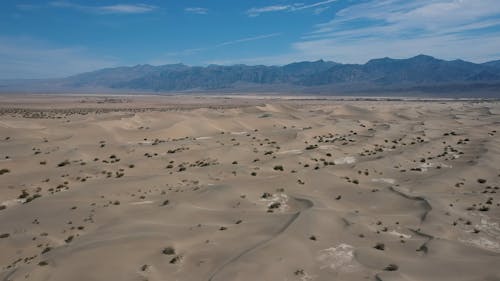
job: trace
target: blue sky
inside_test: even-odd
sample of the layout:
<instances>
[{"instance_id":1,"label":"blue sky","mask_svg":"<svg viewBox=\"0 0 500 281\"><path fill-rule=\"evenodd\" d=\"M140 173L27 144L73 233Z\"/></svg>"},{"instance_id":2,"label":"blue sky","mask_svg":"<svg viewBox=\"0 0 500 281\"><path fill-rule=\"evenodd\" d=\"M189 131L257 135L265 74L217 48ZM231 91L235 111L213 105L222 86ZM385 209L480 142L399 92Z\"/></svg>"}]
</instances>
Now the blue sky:
<instances>
[{"instance_id":1,"label":"blue sky","mask_svg":"<svg viewBox=\"0 0 500 281\"><path fill-rule=\"evenodd\" d=\"M2 0L0 4L0 79L61 77L106 67L141 64L146 63L156 65L182 62L191 65L226 64L255 64L280 65L295 61L324 59L345 63L363 63L372 58L385 57L403 58L423 53L446 59L459 58L476 62L500 59L500 0L269 0L244 1L232 0L192 0L84 1L73 0L51 1L20 1Z\"/></svg>"}]
</instances>

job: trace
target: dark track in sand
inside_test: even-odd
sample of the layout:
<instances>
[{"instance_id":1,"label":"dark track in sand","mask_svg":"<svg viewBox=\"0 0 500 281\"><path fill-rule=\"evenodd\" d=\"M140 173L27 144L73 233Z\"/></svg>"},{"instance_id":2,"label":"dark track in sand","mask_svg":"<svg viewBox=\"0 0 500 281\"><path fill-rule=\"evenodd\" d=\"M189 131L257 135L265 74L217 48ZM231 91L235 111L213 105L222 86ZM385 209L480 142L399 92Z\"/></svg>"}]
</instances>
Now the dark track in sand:
<instances>
[{"instance_id":1,"label":"dark track in sand","mask_svg":"<svg viewBox=\"0 0 500 281\"><path fill-rule=\"evenodd\" d=\"M230 265L238 261L242 257L260 247L264 245L273 240L281 234L283 233L293 224L303 211L305 211L313 207L314 203L308 199L293 197L292 198L300 203L300 209L296 213L292 214L290 218L286 222L278 231L268 238L263 240L252 246L244 250L221 265L212 273L208 279L208 281L213 281L216 276L223 270Z\"/></svg>"},{"instance_id":2,"label":"dark track in sand","mask_svg":"<svg viewBox=\"0 0 500 281\"><path fill-rule=\"evenodd\" d=\"M14 268L14 269L7 273L2 279L2 281L10 281L13 280L9 278L12 276L13 276L18 269L19 268Z\"/></svg>"},{"instance_id":3,"label":"dark track in sand","mask_svg":"<svg viewBox=\"0 0 500 281\"><path fill-rule=\"evenodd\" d=\"M389 190L407 199L417 201L421 203L424 210L423 214L421 216L419 221L424 222L428 214L432 209L431 205L427 199L421 196L414 196L406 194L403 192L391 186L390 188L389 186Z\"/></svg>"}]
</instances>

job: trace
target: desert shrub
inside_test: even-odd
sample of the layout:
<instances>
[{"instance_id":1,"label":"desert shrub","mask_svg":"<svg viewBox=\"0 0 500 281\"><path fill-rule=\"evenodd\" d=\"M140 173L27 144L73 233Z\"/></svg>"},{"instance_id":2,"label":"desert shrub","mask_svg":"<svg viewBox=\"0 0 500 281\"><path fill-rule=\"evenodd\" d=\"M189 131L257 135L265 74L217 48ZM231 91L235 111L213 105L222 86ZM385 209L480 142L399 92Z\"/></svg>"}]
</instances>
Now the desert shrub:
<instances>
[{"instance_id":1,"label":"desert shrub","mask_svg":"<svg viewBox=\"0 0 500 281\"><path fill-rule=\"evenodd\" d=\"M171 259L169 263L171 264L175 264L179 262L180 261L182 257L178 255Z\"/></svg>"},{"instance_id":2,"label":"desert shrub","mask_svg":"<svg viewBox=\"0 0 500 281\"><path fill-rule=\"evenodd\" d=\"M70 243L74 238L74 237L75 236L71 235L69 236L64 240L66 243Z\"/></svg>"},{"instance_id":3,"label":"desert shrub","mask_svg":"<svg viewBox=\"0 0 500 281\"><path fill-rule=\"evenodd\" d=\"M383 251L384 249L385 251L385 245L382 243L377 243L374 247L375 249Z\"/></svg>"},{"instance_id":4,"label":"desert shrub","mask_svg":"<svg viewBox=\"0 0 500 281\"><path fill-rule=\"evenodd\" d=\"M162 251L163 254L168 255L174 255L175 253L175 249L173 247L169 246L167 247L165 247Z\"/></svg>"},{"instance_id":5,"label":"desert shrub","mask_svg":"<svg viewBox=\"0 0 500 281\"><path fill-rule=\"evenodd\" d=\"M52 250L52 248L51 247L47 247L43 250L42 250L41 254L44 254Z\"/></svg>"},{"instance_id":6,"label":"desert shrub","mask_svg":"<svg viewBox=\"0 0 500 281\"><path fill-rule=\"evenodd\" d=\"M10 172L10 170L5 168L1 169L0 170L0 175L2 175Z\"/></svg>"},{"instance_id":7,"label":"desert shrub","mask_svg":"<svg viewBox=\"0 0 500 281\"><path fill-rule=\"evenodd\" d=\"M70 164L69 160L63 160L65 161L61 162L56 166L61 167L62 167Z\"/></svg>"},{"instance_id":8,"label":"desert shrub","mask_svg":"<svg viewBox=\"0 0 500 281\"><path fill-rule=\"evenodd\" d=\"M386 271L396 271L398 270L398 266L395 264L390 264L383 269Z\"/></svg>"}]
</instances>

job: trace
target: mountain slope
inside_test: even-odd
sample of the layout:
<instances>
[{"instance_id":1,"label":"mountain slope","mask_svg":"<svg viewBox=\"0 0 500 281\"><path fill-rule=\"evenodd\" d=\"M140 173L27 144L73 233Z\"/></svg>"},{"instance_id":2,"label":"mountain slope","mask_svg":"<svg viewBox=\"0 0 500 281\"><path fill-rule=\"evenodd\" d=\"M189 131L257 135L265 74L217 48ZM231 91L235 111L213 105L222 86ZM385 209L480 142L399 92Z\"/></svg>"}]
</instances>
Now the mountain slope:
<instances>
[{"instance_id":1,"label":"mountain slope","mask_svg":"<svg viewBox=\"0 0 500 281\"><path fill-rule=\"evenodd\" d=\"M500 96L500 61L477 64L461 60L447 61L424 55L419 55L408 59L379 58L371 60L364 64L343 64L320 60L312 62L297 62L282 66L249 65L234 65L230 66L210 65L205 67L176 64L159 66L141 65L126 67L109 68L81 74L61 79L31 83L33 89L37 84L49 90L53 88L86 91L108 89L114 91L144 91L148 92L197 91L243 92L268 91L331 94L396 91L401 92L413 91L424 92L462 92L487 91Z\"/></svg>"},{"instance_id":2,"label":"mountain slope","mask_svg":"<svg viewBox=\"0 0 500 281\"><path fill-rule=\"evenodd\" d=\"M494 61L490 61L482 64L482 65L496 68L500 68L500 60L496 60Z\"/></svg>"}]
</instances>

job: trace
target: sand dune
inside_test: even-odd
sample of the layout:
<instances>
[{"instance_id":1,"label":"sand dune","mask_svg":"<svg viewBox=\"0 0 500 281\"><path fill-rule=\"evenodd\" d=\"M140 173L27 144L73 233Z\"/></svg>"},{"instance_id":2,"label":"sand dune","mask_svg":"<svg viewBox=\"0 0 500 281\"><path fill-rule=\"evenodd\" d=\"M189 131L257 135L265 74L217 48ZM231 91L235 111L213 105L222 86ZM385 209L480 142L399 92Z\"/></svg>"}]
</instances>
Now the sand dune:
<instances>
[{"instance_id":1,"label":"sand dune","mask_svg":"<svg viewBox=\"0 0 500 281\"><path fill-rule=\"evenodd\" d=\"M107 103L100 97L5 97L0 98L0 280L213 280L464 280L500 280L500 137L500 105L495 102L448 101L430 102L408 101L347 101L178 97L125 97L122 102Z\"/></svg>"}]
</instances>

